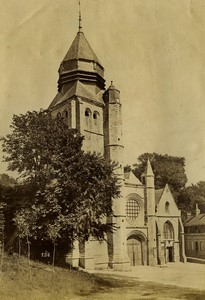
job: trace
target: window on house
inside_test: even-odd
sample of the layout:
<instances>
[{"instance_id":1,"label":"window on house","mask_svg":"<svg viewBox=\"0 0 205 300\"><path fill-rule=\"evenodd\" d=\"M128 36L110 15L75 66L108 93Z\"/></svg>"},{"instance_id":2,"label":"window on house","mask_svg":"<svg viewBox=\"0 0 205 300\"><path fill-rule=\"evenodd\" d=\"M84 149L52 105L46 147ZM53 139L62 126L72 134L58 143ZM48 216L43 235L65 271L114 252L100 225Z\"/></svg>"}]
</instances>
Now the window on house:
<instances>
[{"instance_id":1,"label":"window on house","mask_svg":"<svg viewBox=\"0 0 205 300\"><path fill-rule=\"evenodd\" d=\"M99 115L99 114L96 110L93 114L93 119L96 120L98 119Z\"/></svg>"},{"instance_id":2,"label":"window on house","mask_svg":"<svg viewBox=\"0 0 205 300\"><path fill-rule=\"evenodd\" d=\"M168 222L167 221L164 225L164 239L172 240L174 237L174 230L172 224Z\"/></svg>"},{"instance_id":3,"label":"window on house","mask_svg":"<svg viewBox=\"0 0 205 300\"><path fill-rule=\"evenodd\" d=\"M88 108L86 108L85 112L85 116L88 117L92 116L91 115L91 110Z\"/></svg>"},{"instance_id":4,"label":"window on house","mask_svg":"<svg viewBox=\"0 0 205 300\"><path fill-rule=\"evenodd\" d=\"M196 241L195 244L195 251L198 252L199 248L198 241Z\"/></svg>"},{"instance_id":5,"label":"window on house","mask_svg":"<svg viewBox=\"0 0 205 300\"><path fill-rule=\"evenodd\" d=\"M136 219L139 215L140 211L140 207L138 203L135 199L130 199L127 201L126 208L126 214L129 219Z\"/></svg>"},{"instance_id":6,"label":"window on house","mask_svg":"<svg viewBox=\"0 0 205 300\"><path fill-rule=\"evenodd\" d=\"M194 242L190 243L192 244L192 250L194 250Z\"/></svg>"},{"instance_id":7,"label":"window on house","mask_svg":"<svg viewBox=\"0 0 205 300\"><path fill-rule=\"evenodd\" d=\"M200 247L199 248L201 252L203 249L203 243L204 242L200 241L200 246L199 244Z\"/></svg>"},{"instance_id":8,"label":"window on house","mask_svg":"<svg viewBox=\"0 0 205 300\"><path fill-rule=\"evenodd\" d=\"M169 202L166 202L165 205L165 213L169 213L170 211L169 210L169 206L170 206Z\"/></svg>"}]
</instances>

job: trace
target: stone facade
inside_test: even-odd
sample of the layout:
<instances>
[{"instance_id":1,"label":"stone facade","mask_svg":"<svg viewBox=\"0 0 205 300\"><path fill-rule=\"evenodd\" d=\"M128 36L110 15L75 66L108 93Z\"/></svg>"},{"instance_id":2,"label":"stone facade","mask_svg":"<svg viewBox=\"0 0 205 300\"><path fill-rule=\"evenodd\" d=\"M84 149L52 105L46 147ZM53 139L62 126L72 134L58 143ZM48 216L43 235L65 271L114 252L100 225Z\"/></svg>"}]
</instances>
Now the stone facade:
<instances>
[{"instance_id":1,"label":"stone facade","mask_svg":"<svg viewBox=\"0 0 205 300\"><path fill-rule=\"evenodd\" d=\"M124 153L122 127L122 105L120 99L120 92L112 83L106 91L105 88L104 69L86 39L80 27L78 32L59 69L58 93L52 102L49 108L54 116L60 113L64 116L70 128L76 128L85 138L83 146L85 151L94 151L100 153L109 161L115 161L119 163L119 167L116 172L123 182L120 199L114 200L113 209L114 215L104 222L113 222L117 228L116 233L108 233L106 242L100 243L92 239L83 246L76 243L74 251L68 255L67 260L74 266L80 266L88 269L109 267L119 270L129 270L130 266L163 264L169 261L185 261L183 227L180 214L168 186L161 190L155 191L154 176L149 160L141 183L132 172L123 174L123 157Z\"/></svg>"}]
</instances>

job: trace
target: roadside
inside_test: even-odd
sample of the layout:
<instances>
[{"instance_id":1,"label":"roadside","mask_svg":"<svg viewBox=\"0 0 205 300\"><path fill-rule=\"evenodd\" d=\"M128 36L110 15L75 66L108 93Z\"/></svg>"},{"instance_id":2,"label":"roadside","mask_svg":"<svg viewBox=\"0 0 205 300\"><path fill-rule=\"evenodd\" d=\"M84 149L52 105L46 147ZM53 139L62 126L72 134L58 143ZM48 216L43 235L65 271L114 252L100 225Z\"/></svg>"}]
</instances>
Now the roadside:
<instances>
[{"instance_id":1,"label":"roadside","mask_svg":"<svg viewBox=\"0 0 205 300\"><path fill-rule=\"evenodd\" d=\"M191 263L170 263L164 266L151 267L149 266L139 266L134 268L130 271L127 272L123 271L122 272L111 270L104 270L92 271L95 275L101 275L99 274L111 276L113 278L131 278L138 281L145 282L149 282L168 285L173 285L179 287L190 288L195 289L199 291L205 291L205 265L201 264Z\"/></svg>"}]
</instances>

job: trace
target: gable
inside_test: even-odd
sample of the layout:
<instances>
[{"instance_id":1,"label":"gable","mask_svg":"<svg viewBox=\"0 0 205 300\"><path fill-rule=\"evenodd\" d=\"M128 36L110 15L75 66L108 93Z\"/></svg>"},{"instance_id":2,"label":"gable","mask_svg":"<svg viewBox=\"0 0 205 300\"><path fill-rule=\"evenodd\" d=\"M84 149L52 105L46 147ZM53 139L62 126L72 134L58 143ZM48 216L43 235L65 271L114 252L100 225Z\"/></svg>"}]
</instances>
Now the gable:
<instances>
[{"instance_id":1,"label":"gable","mask_svg":"<svg viewBox=\"0 0 205 300\"><path fill-rule=\"evenodd\" d=\"M157 216L181 216L181 212L178 208L175 201L173 196L170 190L168 185L166 185L166 187L162 190L158 190L160 191L158 194L158 199L155 199L158 201L158 205L156 202L157 208ZM160 195L161 193L161 197Z\"/></svg>"}]
</instances>

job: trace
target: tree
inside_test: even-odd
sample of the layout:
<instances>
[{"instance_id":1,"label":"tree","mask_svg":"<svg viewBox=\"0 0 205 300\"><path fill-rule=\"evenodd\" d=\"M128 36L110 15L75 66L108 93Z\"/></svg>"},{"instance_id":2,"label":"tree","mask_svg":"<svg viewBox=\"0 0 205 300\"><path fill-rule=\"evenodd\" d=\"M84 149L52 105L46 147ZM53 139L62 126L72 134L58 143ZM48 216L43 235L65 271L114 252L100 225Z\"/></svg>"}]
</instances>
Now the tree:
<instances>
[{"instance_id":1,"label":"tree","mask_svg":"<svg viewBox=\"0 0 205 300\"><path fill-rule=\"evenodd\" d=\"M33 210L29 208L22 208L16 212L14 219L13 219L16 225L18 233L19 243L19 257L21 254L21 240L25 238L26 239L27 249L27 256L30 261L30 238L33 237L34 237L36 227L35 226L37 217Z\"/></svg>"},{"instance_id":2,"label":"tree","mask_svg":"<svg viewBox=\"0 0 205 300\"><path fill-rule=\"evenodd\" d=\"M140 179L145 170L148 158L150 159L154 174L155 174L155 185L156 189L164 188L167 183L170 187L175 196L177 196L179 191L184 188L187 181L187 177L185 173L185 159L182 157L176 157L167 155L163 155L155 153L144 153L137 158L139 162L134 165L134 169L133 171L136 176Z\"/></svg>"},{"instance_id":3,"label":"tree","mask_svg":"<svg viewBox=\"0 0 205 300\"><path fill-rule=\"evenodd\" d=\"M6 154L4 159L8 164L8 169L18 171L22 184L26 186L29 190L29 194L27 200L25 196L24 208L34 212L37 216L35 225L37 234L40 238L47 239L49 238L56 243L59 239L70 238L71 242L77 239L81 241L87 240L91 235L100 240L104 238L104 235L107 230L111 230L111 226L104 223L104 217L112 213L112 199L119 196L119 187L118 178L114 175L113 171L116 165L106 162L104 158L96 154L84 153L81 148L82 147L83 137L75 130L68 127L62 117L52 118L50 111L41 111L28 112L24 115L18 116L14 115L11 127L12 132L5 137L1 139L3 143L3 150ZM53 230L58 224L58 230Z\"/></svg>"},{"instance_id":4,"label":"tree","mask_svg":"<svg viewBox=\"0 0 205 300\"><path fill-rule=\"evenodd\" d=\"M53 118L48 110L42 110L38 112L34 111L19 115L20 116L14 115L11 126L12 132L5 137L1 138L4 154L5 152L4 161L8 163L8 170L17 171L22 178L34 183L37 188L44 188L45 184L46 184L55 177L55 162L61 153L61 149L65 149L67 145L67 155L72 156L75 152L79 152L81 148L83 139L76 131L68 128L61 117Z\"/></svg>"},{"instance_id":5,"label":"tree","mask_svg":"<svg viewBox=\"0 0 205 300\"><path fill-rule=\"evenodd\" d=\"M11 204L17 201L14 200L16 196L16 180L8 175L6 174L0 174L0 206L5 219L6 226L4 229L4 240L5 244L6 244L13 231L12 225L12 221L11 221L14 216L14 211L15 213L14 206Z\"/></svg>"},{"instance_id":6,"label":"tree","mask_svg":"<svg viewBox=\"0 0 205 300\"><path fill-rule=\"evenodd\" d=\"M111 198L119 196L118 181L117 177L113 174L114 164L107 163L103 158L96 154L86 153L81 152L78 156L74 156L71 163L71 158L64 158L60 161L60 165L59 169L62 171L58 174L58 178L45 192L47 201L44 206L46 218L49 214L49 219L58 217L63 224L61 234L61 236L66 228L72 235L72 240L78 239L83 242L91 235L100 240L104 239L104 234L107 230L111 230L110 224L105 225L104 220L106 216L112 214L112 203Z\"/></svg>"},{"instance_id":7,"label":"tree","mask_svg":"<svg viewBox=\"0 0 205 300\"><path fill-rule=\"evenodd\" d=\"M4 174L0 174L0 186L3 187L10 187L15 185L16 184L16 180L7 174L3 173Z\"/></svg>"},{"instance_id":8,"label":"tree","mask_svg":"<svg viewBox=\"0 0 205 300\"><path fill-rule=\"evenodd\" d=\"M205 213L205 181L200 181L196 184L192 184L189 186L188 186L182 190L178 198L179 205L181 206L183 210L187 212L191 212L193 215L195 211L196 204L198 204L199 208L201 211L201 213Z\"/></svg>"}]
</instances>

